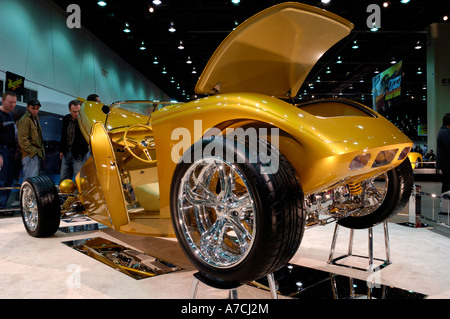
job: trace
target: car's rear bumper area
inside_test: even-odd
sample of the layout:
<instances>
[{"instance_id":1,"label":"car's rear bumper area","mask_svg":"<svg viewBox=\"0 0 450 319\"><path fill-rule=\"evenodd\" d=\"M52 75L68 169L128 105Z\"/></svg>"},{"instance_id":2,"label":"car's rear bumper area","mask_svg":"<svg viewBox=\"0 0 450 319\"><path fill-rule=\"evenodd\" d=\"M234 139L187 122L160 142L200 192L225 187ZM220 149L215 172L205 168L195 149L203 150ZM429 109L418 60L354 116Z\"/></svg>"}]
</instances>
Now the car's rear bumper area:
<instances>
[{"instance_id":1,"label":"car's rear bumper area","mask_svg":"<svg viewBox=\"0 0 450 319\"><path fill-rule=\"evenodd\" d=\"M332 188L341 184L354 183L382 174L401 164L406 159L413 143L406 139L400 143L387 143L377 146L374 145L361 148L357 140L353 140L349 146L348 143L332 143L329 145L335 155L319 158L310 163L309 168L299 173L300 178L305 194L315 193Z\"/></svg>"}]
</instances>

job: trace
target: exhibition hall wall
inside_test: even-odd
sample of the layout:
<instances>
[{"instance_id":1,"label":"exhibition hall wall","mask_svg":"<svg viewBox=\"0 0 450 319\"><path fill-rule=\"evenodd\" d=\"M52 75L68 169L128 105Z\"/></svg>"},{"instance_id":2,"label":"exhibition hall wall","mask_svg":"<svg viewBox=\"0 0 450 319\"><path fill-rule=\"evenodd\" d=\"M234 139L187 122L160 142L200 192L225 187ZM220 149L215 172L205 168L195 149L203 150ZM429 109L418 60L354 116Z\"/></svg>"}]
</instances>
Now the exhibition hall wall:
<instances>
[{"instance_id":1,"label":"exhibition hall wall","mask_svg":"<svg viewBox=\"0 0 450 319\"><path fill-rule=\"evenodd\" d=\"M58 114L68 114L67 102L77 97L85 98L92 93L98 94L103 102L108 104L119 100L133 99L170 100L170 98L94 36L84 28L69 28L66 22L69 13L65 13L46 0L1 0L0 5L0 78L4 83L6 71L25 77L25 88L37 91L37 96L42 104L42 111ZM83 11L81 10L81 25L83 22Z\"/></svg>"},{"instance_id":2,"label":"exhibition hall wall","mask_svg":"<svg viewBox=\"0 0 450 319\"><path fill-rule=\"evenodd\" d=\"M18 97L18 102L13 114L16 121L25 111L26 102L31 98L37 97L42 105L39 114L46 151L46 157L41 166L41 173L49 176L58 184L60 166L59 147L62 125L62 117L68 113L68 102L78 97L85 98L90 94L95 93L99 95L103 103L109 104L116 101L143 99L169 101L170 98L87 30L83 28L68 28L66 21L70 13L66 13L47 0L0 0L0 90L8 90L6 76L7 72L24 78L25 93ZM81 10L81 25L83 17Z\"/></svg>"}]
</instances>

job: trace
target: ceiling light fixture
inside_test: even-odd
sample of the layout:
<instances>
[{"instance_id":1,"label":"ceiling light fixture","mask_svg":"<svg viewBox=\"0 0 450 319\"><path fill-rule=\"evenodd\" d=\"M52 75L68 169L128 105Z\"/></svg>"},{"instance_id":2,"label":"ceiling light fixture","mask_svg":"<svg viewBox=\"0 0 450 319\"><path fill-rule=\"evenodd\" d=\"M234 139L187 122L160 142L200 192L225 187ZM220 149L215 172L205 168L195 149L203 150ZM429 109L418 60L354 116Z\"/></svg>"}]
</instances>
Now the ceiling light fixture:
<instances>
[{"instance_id":1,"label":"ceiling light fixture","mask_svg":"<svg viewBox=\"0 0 450 319\"><path fill-rule=\"evenodd\" d=\"M161 5L159 4L163 3L159 0L153 0L153 4L157 5Z\"/></svg>"},{"instance_id":2,"label":"ceiling light fixture","mask_svg":"<svg viewBox=\"0 0 450 319\"><path fill-rule=\"evenodd\" d=\"M98 1L98 3L97 4L102 7L106 6L108 4L104 1Z\"/></svg>"},{"instance_id":3,"label":"ceiling light fixture","mask_svg":"<svg viewBox=\"0 0 450 319\"><path fill-rule=\"evenodd\" d=\"M448 16L447 15L443 17L443 20L446 21L448 20Z\"/></svg>"},{"instance_id":4,"label":"ceiling light fixture","mask_svg":"<svg viewBox=\"0 0 450 319\"><path fill-rule=\"evenodd\" d=\"M402 0L400 1L402 4L406 4L410 2L410 0Z\"/></svg>"},{"instance_id":5,"label":"ceiling light fixture","mask_svg":"<svg viewBox=\"0 0 450 319\"><path fill-rule=\"evenodd\" d=\"M180 41L178 47L178 49L183 50L184 48L184 46L181 40Z\"/></svg>"},{"instance_id":6,"label":"ceiling light fixture","mask_svg":"<svg viewBox=\"0 0 450 319\"><path fill-rule=\"evenodd\" d=\"M417 74L422 74L422 73L420 66L417 70Z\"/></svg>"},{"instance_id":7,"label":"ceiling light fixture","mask_svg":"<svg viewBox=\"0 0 450 319\"><path fill-rule=\"evenodd\" d=\"M390 5L390 2L386 1L383 3L383 7L386 8Z\"/></svg>"},{"instance_id":8,"label":"ceiling light fixture","mask_svg":"<svg viewBox=\"0 0 450 319\"><path fill-rule=\"evenodd\" d=\"M153 13L154 12L154 8L151 6L149 6L149 9L148 9L150 13Z\"/></svg>"},{"instance_id":9,"label":"ceiling light fixture","mask_svg":"<svg viewBox=\"0 0 450 319\"><path fill-rule=\"evenodd\" d=\"M186 62L188 64L192 64L192 62L189 56L188 57L188 58Z\"/></svg>"},{"instance_id":10,"label":"ceiling light fixture","mask_svg":"<svg viewBox=\"0 0 450 319\"><path fill-rule=\"evenodd\" d=\"M162 74L167 74L166 68L164 67L163 66Z\"/></svg>"},{"instance_id":11,"label":"ceiling light fixture","mask_svg":"<svg viewBox=\"0 0 450 319\"><path fill-rule=\"evenodd\" d=\"M417 49L417 50L422 48L422 46L420 42L421 41L417 41L416 46L415 44L415 49Z\"/></svg>"},{"instance_id":12,"label":"ceiling light fixture","mask_svg":"<svg viewBox=\"0 0 450 319\"><path fill-rule=\"evenodd\" d=\"M197 70L196 72L195 67L193 67L192 73L195 74L197 73Z\"/></svg>"},{"instance_id":13,"label":"ceiling light fixture","mask_svg":"<svg viewBox=\"0 0 450 319\"><path fill-rule=\"evenodd\" d=\"M353 43L352 49L353 48L354 49L358 49L359 48L359 44L358 46L356 39Z\"/></svg>"},{"instance_id":14,"label":"ceiling light fixture","mask_svg":"<svg viewBox=\"0 0 450 319\"><path fill-rule=\"evenodd\" d=\"M341 64L342 62L341 58L339 55L337 62L335 63Z\"/></svg>"},{"instance_id":15,"label":"ceiling light fixture","mask_svg":"<svg viewBox=\"0 0 450 319\"><path fill-rule=\"evenodd\" d=\"M321 3L326 4L330 3L331 0L321 0Z\"/></svg>"},{"instance_id":16,"label":"ceiling light fixture","mask_svg":"<svg viewBox=\"0 0 450 319\"><path fill-rule=\"evenodd\" d=\"M235 4L239 4L240 2L240 0L232 0L232 3Z\"/></svg>"},{"instance_id":17,"label":"ceiling light fixture","mask_svg":"<svg viewBox=\"0 0 450 319\"><path fill-rule=\"evenodd\" d=\"M127 23L125 23L125 27L123 31L123 32L128 33L132 32L131 31L129 27L129 24Z\"/></svg>"},{"instance_id":18,"label":"ceiling light fixture","mask_svg":"<svg viewBox=\"0 0 450 319\"><path fill-rule=\"evenodd\" d=\"M172 20L170 23L170 26L168 30L170 31L168 32L175 32L176 30L174 26L174 24Z\"/></svg>"},{"instance_id":19,"label":"ceiling light fixture","mask_svg":"<svg viewBox=\"0 0 450 319\"><path fill-rule=\"evenodd\" d=\"M327 74L331 73L331 71L329 67L327 67L326 73L329 73Z\"/></svg>"},{"instance_id":20,"label":"ceiling light fixture","mask_svg":"<svg viewBox=\"0 0 450 319\"><path fill-rule=\"evenodd\" d=\"M397 62L394 57L390 63L393 64L397 63Z\"/></svg>"},{"instance_id":21,"label":"ceiling light fixture","mask_svg":"<svg viewBox=\"0 0 450 319\"><path fill-rule=\"evenodd\" d=\"M153 64L157 64L160 62L157 61L157 57L155 56L153 63Z\"/></svg>"},{"instance_id":22,"label":"ceiling light fixture","mask_svg":"<svg viewBox=\"0 0 450 319\"><path fill-rule=\"evenodd\" d=\"M140 50L146 50L146 48L144 44L144 41L141 42Z\"/></svg>"}]
</instances>

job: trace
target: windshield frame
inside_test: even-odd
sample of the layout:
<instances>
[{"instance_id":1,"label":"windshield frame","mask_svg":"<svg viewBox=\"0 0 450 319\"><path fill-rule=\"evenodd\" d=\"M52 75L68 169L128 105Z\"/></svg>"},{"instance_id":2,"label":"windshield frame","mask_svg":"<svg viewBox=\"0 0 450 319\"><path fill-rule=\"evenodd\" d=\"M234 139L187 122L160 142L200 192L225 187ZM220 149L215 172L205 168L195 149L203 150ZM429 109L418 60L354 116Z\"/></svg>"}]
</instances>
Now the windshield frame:
<instances>
[{"instance_id":1,"label":"windshield frame","mask_svg":"<svg viewBox=\"0 0 450 319\"><path fill-rule=\"evenodd\" d=\"M110 113L113 108L119 108L144 116L148 117L147 121L146 121L145 125L149 125L151 118L151 114L156 111L163 107L174 104L176 104L179 102L165 102L161 101L143 100L125 100L119 101L114 102L109 105L104 105L102 110L106 115L105 123L105 127L108 127L108 121ZM134 110L130 110L123 106L129 104L148 104L153 108L149 114L145 114L138 112ZM128 125L123 125L126 126Z\"/></svg>"}]
</instances>

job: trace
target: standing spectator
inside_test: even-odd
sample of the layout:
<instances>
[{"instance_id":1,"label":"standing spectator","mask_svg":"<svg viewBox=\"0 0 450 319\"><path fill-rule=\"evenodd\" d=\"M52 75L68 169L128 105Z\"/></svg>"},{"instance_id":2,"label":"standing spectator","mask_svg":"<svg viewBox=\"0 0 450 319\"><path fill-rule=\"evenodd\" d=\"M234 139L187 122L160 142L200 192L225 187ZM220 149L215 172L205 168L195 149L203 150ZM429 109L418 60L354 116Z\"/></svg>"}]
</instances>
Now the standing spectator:
<instances>
[{"instance_id":1,"label":"standing spectator","mask_svg":"<svg viewBox=\"0 0 450 319\"><path fill-rule=\"evenodd\" d=\"M422 155L426 155L428 151L427 143L426 145L425 143L422 151Z\"/></svg>"},{"instance_id":2,"label":"standing spectator","mask_svg":"<svg viewBox=\"0 0 450 319\"><path fill-rule=\"evenodd\" d=\"M437 137L437 149L436 168L442 170L442 194L450 189L450 113L444 114L442 126L439 131Z\"/></svg>"},{"instance_id":3,"label":"standing spectator","mask_svg":"<svg viewBox=\"0 0 450 319\"><path fill-rule=\"evenodd\" d=\"M0 187L11 187L14 180L14 157L16 149L15 128L12 112L16 106L17 98L15 93L7 91L2 96L2 104L0 107ZM8 199L11 192L10 190L0 190L0 209L6 209Z\"/></svg>"},{"instance_id":4,"label":"standing spectator","mask_svg":"<svg viewBox=\"0 0 450 319\"><path fill-rule=\"evenodd\" d=\"M431 150L427 153L428 155L428 160L431 161L435 161L436 159L436 157L434 153L433 154L433 150Z\"/></svg>"},{"instance_id":5,"label":"standing spectator","mask_svg":"<svg viewBox=\"0 0 450 319\"><path fill-rule=\"evenodd\" d=\"M91 94L87 97L87 101L101 102L101 101L98 95L96 94Z\"/></svg>"},{"instance_id":6,"label":"standing spectator","mask_svg":"<svg viewBox=\"0 0 450 319\"><path fill-rule=\"evenodd\" d=\"M61 181L65 179L73 179L73 176L78 173L90 155L89 152L88 145L80 129L77 121L82 102L78 100L73 100L69 102L69 110L70 114L67 114L63 119L63 123L60 144L60 157L62 160L60 177Z\"/></svg>"},{"instance_id":7,"label":"standing spectator","mask_svg":"<svg viewBox=\"0 0 450 319\"><path fill-rule=\"evenodd\" d=\"M18 142L21 148L23 169L23 180L27 179L27 178L39 175L39 173L41 162L45 157L45 152L41 126L39 122L39 118L37 115L41 106L41 105L38 99L33 99L27 102L27 110L23 116L19 120L17 124L18 132Z\"/></svg>"},{"instance_id":8,"label":"standing spectator","mask_svg":"<svg viewBox=\"0 0 450 319\"><path fill-rule=\"evenodd\" d=\"M450 113L446 113L443 118L442 126L439 131L437 137L437 145L436 168L442 170L442 184L441 193L444 193L450 190ZM441 209L444 208L441 200ZM447 206L449 201L445 200ZM441 210L441 213L447 213L445 212Z\"/></svg>"}]
</instances>

